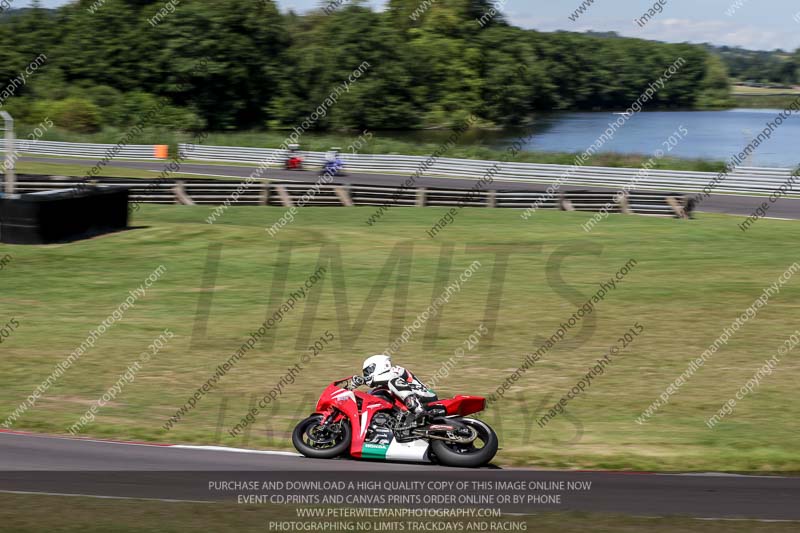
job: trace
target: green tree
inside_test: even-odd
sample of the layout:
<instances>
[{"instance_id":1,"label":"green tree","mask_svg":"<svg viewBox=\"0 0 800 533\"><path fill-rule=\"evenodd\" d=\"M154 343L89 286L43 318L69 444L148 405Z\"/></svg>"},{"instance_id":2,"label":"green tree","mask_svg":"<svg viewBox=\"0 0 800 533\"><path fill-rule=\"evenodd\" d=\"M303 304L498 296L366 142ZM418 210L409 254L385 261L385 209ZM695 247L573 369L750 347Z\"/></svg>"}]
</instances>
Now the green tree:
<instances>
[{"instance_id":1,"label":"green tree","mask_svg":"<svg viewBox=\"0 0 800 533\"><path fill-rule=\"evenodd\" d=\"M93 133L99 130L101 125L99 109L91 102L87 100L78 98L69 98L64 100L53 102L46 113L56 125L78 132L85 133Z\"/></svg>"},{"instance_id":2,"label":"green tree","mask_svg":"<svg viewBox=\"0 0 800 533\"><path fill-rule=\"evenodd\" d=\"M709 54L706 63L706 73L700 87L700 91L695 102L696 105L700 107L712 108L727 107L731 105L730 90L730 84L727 70L721 59L717 55Z\"/></svg>"},{"instance_id":3,"label":"green tree","mask_svg":"<svg viewBox=\"0 0 800 533\"><path fill-rule=\"evenodd\" d=\"M165 5L162 0L116 0L91 10L94 0L77 0L54 10L35 8L0 16L0 80L11 82L39 54L46 53L46 63L4 103L26 121L54 108L64 115L70 105L81 111L78 128L129 128L156 105L160 111L148 127L175 130L219 130L261 127L294 127L315 111L323 111L312 127L321 129L448 127L473 114L490 124L515 126L528 122L539 111L578 109L615 109L628 107L680 57L684 64L648 101L649 108L683 108L728 106L728 64L733 76L757 76L787 82L797 79L800 53L762 52L654 42L602 34L544 33L510 26L491 0L390 0L385 11L375 11L363 0L352 0L327 15L321 8L305 14L281 13L273 0L181 0L174 12L154 18ZM369 65L361 77L337 97L338 103L319 107L361 65Z\"/></svg>"}]
</instances>

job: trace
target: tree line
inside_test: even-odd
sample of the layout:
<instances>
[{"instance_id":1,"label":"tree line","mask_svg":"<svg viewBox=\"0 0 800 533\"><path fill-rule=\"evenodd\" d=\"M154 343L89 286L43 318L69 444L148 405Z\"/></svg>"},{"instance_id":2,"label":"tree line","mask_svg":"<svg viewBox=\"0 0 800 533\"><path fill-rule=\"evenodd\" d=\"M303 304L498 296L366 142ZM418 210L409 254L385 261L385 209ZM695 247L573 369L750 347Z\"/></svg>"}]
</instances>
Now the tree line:
<instances>
[{"instance_id":1,"label":"tree line","mask_svg":"<svg viewBox=\"0 0 800 533\"><path fill-rule=\"evenodd\" d=\"M183 131L289 128L303 120L365 60L372 66L313 127L317 129L409 129L450 126L474 114L485 127L525 125L536 111L562 110L625 109L680 56L686 63L648 103L649 108L694 108L726 105L729 92L727 69L720 59L705 47L562 32L546 33L518 28L507 23L489 0L437 0L420 13L420 0L390 0L384 11L374 11L361 0L340 3L320 2L320 8L306 14L282 13L272 0L183 0L166 3L162 0L80 0L56 9L32 8L7 12L0 19L0 85L18 76L34 58L43 53L48 59L4 105L24 123L35 123L48 115L59 127L88 132L136 124L143 111L166 101L151 126ZM201 58L205 68L195 68Z\"/></svg>"},{"instance_id":2,"label":"tree line","mask_svg":"<svg viewBox=\"0 0 800 533\"><path fill-rule=\"evenodd\" d=\"M729 72L730 77L740 82L753 82L763 84L790 85L800 84L800 49L791 54L782 50L766 51L756 51L730 47L710 47L711 51L720 56Z\"/></svg>"}]
</instances>

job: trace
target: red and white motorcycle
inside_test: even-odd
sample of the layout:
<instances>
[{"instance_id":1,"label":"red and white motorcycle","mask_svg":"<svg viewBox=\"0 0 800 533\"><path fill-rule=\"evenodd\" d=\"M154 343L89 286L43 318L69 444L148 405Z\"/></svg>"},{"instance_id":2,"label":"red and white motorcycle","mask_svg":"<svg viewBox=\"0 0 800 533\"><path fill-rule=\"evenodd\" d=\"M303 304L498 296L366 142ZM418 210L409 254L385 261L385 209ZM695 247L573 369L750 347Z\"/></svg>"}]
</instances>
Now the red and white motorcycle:
<instances>
[{"instance_id":1,"label":"red and white motorcycle","mask_svg":"<svg viewBox=\"0 0 800 533\"><path fill-rule=\"evenodd\" d=\"M412 423L405 423L411 417L404 403L395 397L387 389L375 389L368 393L354 390L357 385L348 378L331 383L323 392L316 406L316 412L299 423L294 429L292 438L295 448L304 456L316 458L333 458L349 453L353 458L416 462L436 462L443 465L458 467L478 467L488 464L496 454L498 447L498 437L492 428L482 421L465 416L484 410L486 401L483 397L458 395L452 398L431 402L426 405L426 414Z\"/></svg>"}]
</instances>

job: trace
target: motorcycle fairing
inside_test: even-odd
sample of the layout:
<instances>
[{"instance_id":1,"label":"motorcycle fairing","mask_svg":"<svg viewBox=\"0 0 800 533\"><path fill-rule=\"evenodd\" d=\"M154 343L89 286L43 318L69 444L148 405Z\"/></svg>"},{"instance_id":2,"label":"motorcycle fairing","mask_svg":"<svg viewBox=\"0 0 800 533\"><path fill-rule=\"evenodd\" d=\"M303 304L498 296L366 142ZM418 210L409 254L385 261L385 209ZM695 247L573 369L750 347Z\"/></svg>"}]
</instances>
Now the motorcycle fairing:
<instances>
[{"instance_id":1,"label":"motorcycle fairing","mask_svg":"<svg viewBox=\"0 0 800 533\"><path fill-rule=\"evenodd\" d=\"M392 436L388 444L366 442L367 431L376 413L394 408L393 404L379 397L358 391L347 390L332 384L324 392L317 405L317 413L328 417L334 408L343 413L348 419L351 425L352 433L350 455L357 458L413 462L430 462L430 443L422 438L408 442L399 442ZM361 411L359 412L359 399L361 404Z\"/></svg>"},{"instance_id":2,"label":"motorcycle fairing","mask_svg":"<svg viewBox=\"0 0 800 533\"><path fill-rule=\"evenodd\" d=\"M446 410L447 416L466 416L484 410L486 402L485 397L476 396L458 395L452 398L435 401L427 404L427 408L438 406L442 407Z\"/></svg>"}]
</instances>

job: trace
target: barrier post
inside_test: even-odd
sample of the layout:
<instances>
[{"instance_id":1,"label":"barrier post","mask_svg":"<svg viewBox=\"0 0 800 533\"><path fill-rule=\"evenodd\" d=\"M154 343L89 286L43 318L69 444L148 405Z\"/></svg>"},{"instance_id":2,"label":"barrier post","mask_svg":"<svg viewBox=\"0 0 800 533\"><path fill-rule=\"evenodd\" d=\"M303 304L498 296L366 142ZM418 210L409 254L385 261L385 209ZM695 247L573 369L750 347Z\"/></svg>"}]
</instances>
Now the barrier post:
<instances>
[{"instance_id":1,"label":"barrier post","mask_svg":"<svg viewBox=\"0 0 800 533\"><path fill-rule=\"evenodd\" d=\"M339 199L343 205L347 207L351 207L354 205L348 191L345 187L341 186L334 186L333 189Z\"/></svg>"},{"instance_id":2,"label":"barrier post","mask_svg":"<svg viewBox=\"0 0 800 533\"><path fill-rule=\"evenodd\" d=\"M687 219L689 218L683 205L679 202L677 198L673 196L667 196L666 199L667 204L671 207L676 216L676 218Z\"/></svg>"},{"instance_id":3,"label":"barrier post","mask_svg":"<svg viewBox=\"0 0 800 533\"><path fill-rule=\"evenodd\" d=\"M491 208L495 208L497 205L497 191L495 190L489 190L487 196L487 207Z\"/></svg>"},{"instance_id":4,"label":"barrier post","mask_svg":"<svg viewBox=\"0 0 800 533\"><path fill-rule=\"evenodd\" d=\"M284 207L290 208L293 207L293 202L290 194L287 189L284 185L275 185L275 188L278 193L282 203Z\"/></svg>"},{"instance_id":5,"label":"barrier post","mask_svg":"<svg viewBox=\"0 0 800 533\"><path fill-rule=\"evenodd\" d=\"M575 208L570 200L566 196L566 194L562 192L559 198L559 206L562 211L575 211Z\"/></svg>"},{"instance_id":6,"label":"barrier post","mask_svg":"<svg viewBox=\"0 0 800 533\"><path fill-rule=\"evenodd\" d=\"M174 185L173 190L175 194L175 203L185 205L195 205L195 203L187 193L185 189L183 181L177 180Z\"/></svg>"},{"instance_id":7,"label":"barrier post","mask_svg":"<svg viewBox=\"0 0 800 533\"><path fill-rule=\"evenodd\" d=\"M0 111L0 117L2 117L4 123L5 139L5 159L4 163L5 171L5 194L12 195L15 191L15 161L16 157L15 150L14 121L11 115L5 111Z\"/></svg>"},{"instance_id":8,"label":"barrier post","mask_svg":"<svg viewBox=\"0 0 800 533\"><path fill-rule=\"evenodd\" d=\"M269 195L269 180L263 180L262 185L259 197L259 204L264 206L268 205Z\"/></svg>"},{"instance_id":9,"label":"barrier post","mask_svg":"<svg viewBox=\"0 0 800 533\"><path fill-rule=\"evenodd\" d=\"M423 187L421 187L417 189L416 201L416 206L419 207L425 207L426 203L426 189Z\"/></svg>"},{"instance_id":10,"label":"barrier post","mask_svg":"<svg viewBox=\"0 0 800 533\"><path fill-rule=\"evenodd\" d=\"M617 204L619 204L620 212L624 214L631 214L629 203L629 197L627 192L624 192L618 196Z\"/></svg>"}]
</instances>

